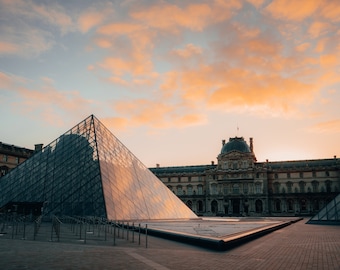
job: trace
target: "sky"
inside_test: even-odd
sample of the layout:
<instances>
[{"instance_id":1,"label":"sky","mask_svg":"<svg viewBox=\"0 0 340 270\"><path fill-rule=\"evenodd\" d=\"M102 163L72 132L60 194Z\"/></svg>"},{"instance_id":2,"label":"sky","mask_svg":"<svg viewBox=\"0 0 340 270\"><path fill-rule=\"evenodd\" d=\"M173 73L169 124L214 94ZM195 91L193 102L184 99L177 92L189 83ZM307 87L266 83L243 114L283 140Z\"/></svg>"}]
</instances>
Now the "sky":
<instances>
[{"instance_id":1,"label":"sky","mask_svg":"<svg viewBox=\"0 0 340 270\"><path fill-rule=\"evenodd\" d=\"M157 0L89 1L0 0L0 141L29 149L40 143L47 145L92 113L130 150L148 167L161 166L203 165L216 162L222 146L222 141L236 136L243 137L249 143L249 138L253 137L255 154L258 162L331 158L340 156L340 0L237 0L167 1Z\"/></svg>"}]
</instances>

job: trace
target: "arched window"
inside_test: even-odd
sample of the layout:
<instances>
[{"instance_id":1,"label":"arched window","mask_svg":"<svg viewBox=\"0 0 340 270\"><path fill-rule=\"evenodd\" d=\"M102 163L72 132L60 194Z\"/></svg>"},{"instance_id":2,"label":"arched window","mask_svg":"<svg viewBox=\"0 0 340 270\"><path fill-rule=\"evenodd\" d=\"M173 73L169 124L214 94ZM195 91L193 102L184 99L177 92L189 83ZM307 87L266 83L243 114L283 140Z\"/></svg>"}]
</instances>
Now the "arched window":
<instances>
[{"instance_id":1,"label":"arched window","mask_svg":"<svg viewBox=\"0 0 340 270\"><path fill-rule=\"evenodd\" d=\"M305 191L305 187L306 183L304 181L300 181L299 184L301 194L302 193L306 192Z\"/></svg>"},{"instance_id":2,"label":"arched window","mask_svg":"<svg viewBox=\"0 0 340 270\"><path fill-rule=\"evenodd\" d=\"M198 202L197 200L197 208L198 212L203 212L203 203L200 199Z\"/></svg>"},{"instance_id":3,"label":"arched window","mask_svg":"<svg viewBox=\"0 0 340 270\"><path fill-rule=\"evenodd\" d=\"M255 203L256 213L262 213L263 211L263 205L262 200L256 200Z\"/></svg>"},{"instance_id":4,"label":"arched window","mask_svg":"<svg viewBox=\"0 0 340 270\"><path fill-rule=\"evenodd\" d=\"M216 200L213 200L211 203L211 212L213 213L217 213L218 209L218 205Z\"/></svg>"},{"instance_id":5,"label":"arched window","mask_svg":"<svg viewBox=\"0 0 340 270\"><path fill-rule=\"evenodd\" d=\"M302 211L306 211L307 209L307 203L306 199L301 199L300 204L300 210Z\"/></svg>"},{"instance_id":6,"label":"arched window","mask_svg":"<svg viewBox=\"0 0 340 270\"><path fill-rule=\"evenodd\" d=\"M191 209L192 209L192 201L190 200L189 199L186 203L187 206Z\"/></svg>"},{"instance_id":7,"label":"arched window","mask_svg":"<svg viewBox=\"0 0 340 270\"><path fill-rule=\"evenodd\" d=\"M292 193L292 189L293 183L290 181L289 181L286 183L287 187L287 191L288 193Z\"/></svg>"},{"instance_id":8,"label":"arched window","mask_svg":"<svg viewBox=\"0 0 340 270\"><path fill-rule=\"evenodd\" d=\"M275 210L277 211L281 211L281 200L277 199L275 201Z\"/></svg>"},{"instance_id":9,"label":"arched window","mask_svg":"<svg viewBox=\"0 0 340 270\"><path fill-rule=\"evenodd\" d=\"M293 201L294 200L290 199L287 201L288 207L288 211L293 211L294 210L293 207Z\"/></svg>"}]
</instances>

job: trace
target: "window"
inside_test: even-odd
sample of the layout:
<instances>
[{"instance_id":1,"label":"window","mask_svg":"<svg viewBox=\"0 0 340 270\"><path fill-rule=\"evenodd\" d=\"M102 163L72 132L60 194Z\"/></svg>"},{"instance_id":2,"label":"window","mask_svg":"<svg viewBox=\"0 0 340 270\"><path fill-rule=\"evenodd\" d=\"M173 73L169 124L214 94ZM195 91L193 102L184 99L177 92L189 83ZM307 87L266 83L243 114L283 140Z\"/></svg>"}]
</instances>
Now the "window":
<instances>
[{"instance_id":1,"label":"window","mask_svg":"<svg viewBox=\"0 0 340 270\"><path fill-rule=\"evenodd\" d=\"M177 195L182 195L183 193L182 186L177 186Z\"/></svg>"},{"instance_id":2,"label":"window","mask_svg":"<svg viewBox=\"0 0 340 270\"><path fill-rule=\"evenodd\" d=\"M293 211L293 200L291 199L289 199L287 203L288 203L288 211Z\"/></svg>"},{"instance_id":3,"label":"window","mask_svg":"<svg viewBox=\"0 0 340 270\"><path fill-rule=\"evenodd\" d=\"M233 187L233 194L239 194L239 185L238 184L234 184Z\"/></svg>"},{"instance_id":4,"label":"window","mask_svg":"<svg viewBox=\"0 0 340 270\"><path fill-rule=\"evenodd\" d=\"M255 186L255 193L259 194L262 193L261 186L261 184L260 183L256 183Z\"/></svg>"},{"instance_id":5,"label":"window","mask_svg":"<svg viewBox=\"0 0 340 270\"><path fill-rule=\"evenodd\" d=\"M15 160L16 164L19 164L19 157L16 157Z\"/></svg>"},{"instance_id":6,"label":"window","mask_svg":"<svg viewBox=\"0 0 340 270\"><path fill-rule=\"evenodd\" d=\"M331 191L331 181L327 180L326 183L326 189L327 193L330 193Z\"/></svg>"},{"instance_id":7,"label":"window","mask_svg":"<svg viewBox=\"0 0 340 270\"><path fill-rule=\"evenodd\" d=\"M171 182L171 178L169 176L168 178L168 182Z\"/></svg>"},{"instance_id":8,"label":"window","mask_svg":"<svg viewBox=\"0 0 340 270\"><path fill-rule=\"evenodd\" d=\"M287 178L291 178L291 177L290 173L287 173Z\"/></svg>"},{"instance_id":9,"label":"window","mask_svg":"<svg viewBox=\"0 0 340 270\"><path fill-rule=\"evenodd\" d=\"M305 199L302 199L300 202L301 211L306 211L307 209L307 204Z\"/></svg>"},{"instance_id":10,"label":"window","mask_svg":"<svg viewBox=\"0 0 340 270\"><path fill-rule=\"evenodd\" d=\"M188 177L188 182L191 182L191 176Z\"/></svg>"},{"instance_id":11,"label":"window","mask_svg":"<svg viewBox=\"0 0 340 270\"><path fill-rule=\"evenodd\" d=\"M211 193L212 195L216 195L217 193L217 185L216 184L212 184L211 187Z\"/></svg>"},{"instance_id":12,"label":"window","mask_svg":"<svg viewBox=\"0 0 340 270\"><path fill-rule=\"evenodd\" d=\"M8 156L7 155L3 155L3 161L6 162L8 161Z\"/></svg>"},{"instance_id":13,"label":"window","mask_svg":"<svg viewBox=\"0 0 340 270\"><path fill-rule=\"evenodd\" d=\"M244 183L243 186L243 190L244 194L248 194L248 183Z\"/></svg>"},{"instance_id":14,"label":"window","mask_svg":"<svg viewBox=\"0 0 340 270\"><path fill-rule=\"evenodd\" d=\"M181 178L179 176L178 178L178 182L181 182Z\"/></svg>"},{"instance_id":15,"label":"window","mask_svg":"<svg viewBox=\"0 0 340 270\"><path fill-rule=\"evenodd\" d=\"M293 186L292 182L287 182L286 186L287 184L287 191L288 193L292 193L292 184Z\"/></svg>"},{"instance_id":16,"label":"window","mask_svg":"<svg viewBox=\"0 0 340 270\"><path fill-rule=\"evenodd\" d=\"M187 186L187 193L188 195L192 195L193 193L193 189L191 185Z\"/></svg>"},{"instance_id":17,"label":"window","mask_svg":"<svg viewBox=\"0 0 340 270\"><path fill-rule=\"evenodd\" d=\"M316 172L314 170L312 174L313 174L313 177L316 177Z\"/></svg>"},{"instance_id":18,"label":"window","mask_svg":"<svg viewBox=\"0 0 340 270\"><path fill-rule=\"evenodd\" d=\"M319 183L317 181L313 181L312 184L313 192L318 192L318 187Z\"/></svg>"},{"instance_id":19,"label":"window","mask_svg":"<svg viewBox=\"0 0 340 270\"><path fill-rule=\"evenodd\" d=\"M300 178L303 178L303 172L300 172Z\"/></svg>"},{"instance_id":20,"label":"window","mask_svg":"<svg viewBox=\"0 0 340 270\"><path fill-rule=\"evenodd\" d=\"M278 175L279 174L275 173L275 179L278 179Z\"/></svg>"},{"instance_id":21,"label":"window","mask_svg":"<svg viewBox=\"0 0 340 270\"><path fill-rule=\"evenodd\" d=\"M198 195L203 195L203 186L201 185L200 184L197 188Z\"/></svg>"},{"instance_id":22,"label":"window","mask_svg":"<svg viewBox=\"0 0 340 270\"><path fill-rule=\"evenodd\" d=\"M279 189L280 185L277 181L275 184L274 182L274 191L275 193L279 193Z\"/></svg>"},{"instance_id":23,"label":"window","mask_svg":"<svg viewBox=\"0 0 340 270\"><path fill-rule=\"evenodd\" d=\"M224 185L223 190L224 195L227 195L228 193L228 188L229 187L225 186Z\"/></svg>"},{"instance_id":24,"label":"window","mask_svg":"<svg viewBox=\"0 0 340 270\"><path fill-rule=\"evenodd\" d=\"M275 210L277 211L281 211L281 202L278 198L275 202Z\"/></svg>"},{"instance_id":25,"label":"window","mask_svg":"<svg viewBox=\"0 0 340 270\"><path fill-rule=\"evenodd\" d=\"M306 183L304 181L300 181L299 184L301 194L302 193L306 192L305 191L305 187Z\"/></svg>"},{"instance_id":26,"label":"window","mask_svg":"<svg viewBox=\"0 0 340 270\"><path fill-rule=\"evenodd\" d=\"M198 201L197 204L197 206L198 212L202 212L203 210L203 202L202 201Z\"/></svg>"}]
</instances>

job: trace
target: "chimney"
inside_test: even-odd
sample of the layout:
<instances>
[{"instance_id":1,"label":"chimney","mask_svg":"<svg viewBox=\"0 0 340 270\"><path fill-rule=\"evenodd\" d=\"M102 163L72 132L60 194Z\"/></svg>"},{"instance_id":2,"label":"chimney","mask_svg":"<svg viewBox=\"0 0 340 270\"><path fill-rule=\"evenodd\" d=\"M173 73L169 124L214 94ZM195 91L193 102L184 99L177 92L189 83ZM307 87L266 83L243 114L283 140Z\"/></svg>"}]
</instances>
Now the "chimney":
<instances>
[{"instance_id":1,"label":"chimney","mask_svg":"<svg viewBox=\"0 0 340 270\"><path fill-rule=\"evenodd\" d=\"M253 138L250 138L250 149L253 154Z\"/></svg>"},{"instance_id":2,"label":"chimney","mask_svg":"<svg viewBox=\"0 0 340 270\"><path fill-rule=\"evenodd\" d=\"M214 165L214 161L211 161L211 165Z\"/></svg>"},{"instance_id":3,"label":"chimney","mask_svg":"<svg viewBox=\"0 0 340 270\"><path fill-rule=\"evenodd\" d=\"M35 152L40 152L42 150L43 146L43 144L35 144Z\"/></svg>"},{"instance_id":4,"label":"chimney","mask_svg":"<svg viewBox=\"0 0 340 270\"><path fill-rule=\"evenodd\" d=\"M225 140L222 140L222 146L226 145L225 144Z\"/></svg>"},{"instance_id":5,"label":"chimney","mask_svg":"<svg viewBox=\"0 0 340 270\"><path fill-rule=\"evenodd\" d=\"M157 163L156 166L158 169L160 166L160 164Z\"/></svg>"}]
</instances>

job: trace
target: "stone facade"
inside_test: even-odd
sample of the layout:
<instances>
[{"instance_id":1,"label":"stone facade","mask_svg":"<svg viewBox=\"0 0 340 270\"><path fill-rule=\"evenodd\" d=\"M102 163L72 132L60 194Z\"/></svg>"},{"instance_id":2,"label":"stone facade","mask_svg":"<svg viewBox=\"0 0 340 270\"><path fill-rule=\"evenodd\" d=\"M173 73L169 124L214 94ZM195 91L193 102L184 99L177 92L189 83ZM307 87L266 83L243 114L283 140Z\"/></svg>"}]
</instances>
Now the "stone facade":
<instances>
[{"instance_id":1,"label":"stone facade","mask_svg":"<svg viewBox=\"0 0 340 270\"><path fill-rule=\"evenodd\" d=\"M242 137L230 138L228 143L222 142L222 149L217 158L217 165L213 162L209 165L168 167L161 167L149 168L158 178L198 215L207 216L285 216L305 215L309 216L317 213L332 199L340 192L340 160L336 157L329 159L285 161L279 162L257 162L253 149L253 141L251 137L249 146Z\"/></svg>"},{"instance_id":2,"label":"stone facade","mask_svg":"<svg viewBox=\"0 0 340 270\"><path fill-rule=\"evenodd\" d=\"M34 150L24 148L0 142L0 177L5 175L6 174L12 169L16 167L27 159L36 151L40 149L41 149L42 145L35 145L36 149Z\"/></svg>"}]
</instances>

